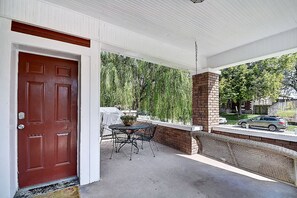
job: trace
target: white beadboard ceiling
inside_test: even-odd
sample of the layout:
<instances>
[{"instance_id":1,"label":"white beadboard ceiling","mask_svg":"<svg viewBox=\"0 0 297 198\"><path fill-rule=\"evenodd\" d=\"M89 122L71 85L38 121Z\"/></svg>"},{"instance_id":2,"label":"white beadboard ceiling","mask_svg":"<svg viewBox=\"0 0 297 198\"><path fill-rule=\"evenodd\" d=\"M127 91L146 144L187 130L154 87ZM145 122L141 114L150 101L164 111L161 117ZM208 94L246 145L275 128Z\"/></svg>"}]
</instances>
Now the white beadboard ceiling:
<instances>
[{"instance_id":1,"label":"white beadboard ceiling","mask_svg":"<svg viewBox=\"0 0 297 198\"><path fill-rule=\"evenodd\" d=\"M206 0L200 4L194 4L189 0L96 0L45 0L47 1L85 14L148 36L177 46L184 49L190 50L194 50L194 40L198 40L199 54L208 57L215 55L234 48L286 31L290 30L297 27L297 0Z\"/></svg>"}]
</instances>

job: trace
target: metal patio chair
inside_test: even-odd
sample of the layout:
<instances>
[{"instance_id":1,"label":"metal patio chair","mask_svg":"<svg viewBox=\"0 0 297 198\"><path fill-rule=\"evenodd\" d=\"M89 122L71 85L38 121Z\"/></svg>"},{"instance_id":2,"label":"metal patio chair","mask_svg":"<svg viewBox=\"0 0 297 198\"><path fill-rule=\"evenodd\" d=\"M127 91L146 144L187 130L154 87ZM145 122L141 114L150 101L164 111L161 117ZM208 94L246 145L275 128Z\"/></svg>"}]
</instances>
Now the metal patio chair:
<instances>
[{"instance_id":1,"label":"metal patio chair","mask_svg":"<svg viewBox=\"0 0 297 198\"><path fill-rule=\"evenodd\" d=\"M137 140L141 141L141 147L143 150L143 142L148 142L151 150L153 154L154 158L155 156L155 154L152 147L151 142L152 141L155 146L158 152L159 150L156 143L155 144L153 140L152 139L154 138L156 131L157 125L151 124L152 125L148 128L142 131L140 131L134 134L137 136L136 139Z\"/></svg>"},{"instance_id":2,"label":"metal patio chair","mask_svg":"<svg viewBox=\"0 0 297 198\"><path fill-rule=\"evenodd\" d=\"M111 134L112 144L112 151L110 157L110 159L112 159L113 153L116 152L117 154L118 150L118 144L120 144L126 139L126 135L128 135L124 133L119 130L113 129L112 131L111 129L112 135ZM131 161L131 157L130 155L130 159Z\"/></svg>"}]
</instances>

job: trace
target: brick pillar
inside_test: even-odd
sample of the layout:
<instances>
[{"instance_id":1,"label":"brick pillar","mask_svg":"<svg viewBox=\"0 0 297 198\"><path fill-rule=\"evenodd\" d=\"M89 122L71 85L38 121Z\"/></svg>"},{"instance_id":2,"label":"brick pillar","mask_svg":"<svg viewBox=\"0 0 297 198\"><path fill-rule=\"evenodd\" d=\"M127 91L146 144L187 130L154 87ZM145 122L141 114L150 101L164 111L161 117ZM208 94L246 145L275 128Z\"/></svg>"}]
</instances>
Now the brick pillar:
<instances>
[{"instance_id":1,"label":"brick pillar","mask_svg":"<svg viewBox=\"0 0 297 198\"><path fill-rule=\"evenodd\" d=\"M204 72L206 73L198 74L193 76L193 86L192 107L192 111L193 125L203 125L203 131L210 132L212 126L219 124L219 74L208 72Z\"/></svg>"}]
</instances>

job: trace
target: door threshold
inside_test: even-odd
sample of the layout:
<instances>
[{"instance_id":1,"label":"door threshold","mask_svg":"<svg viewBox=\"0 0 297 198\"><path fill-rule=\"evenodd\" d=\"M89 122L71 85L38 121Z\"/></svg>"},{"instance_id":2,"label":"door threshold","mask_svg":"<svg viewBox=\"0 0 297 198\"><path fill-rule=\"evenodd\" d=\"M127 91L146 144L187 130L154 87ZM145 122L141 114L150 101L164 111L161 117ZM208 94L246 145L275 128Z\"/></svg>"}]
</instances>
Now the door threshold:
<instances>
[{"instance_id":1,"label":"door threshold","mask_svg":"<svg viewBox=\"0 0 297 198\"><path fill-rule=\"evenodd\" d=\"M45 183L35 185L19 189L15 195L14 198L25 197L31 197L42 194L55 191L61 189L79 185L79 181L78 177L74 176L76 177L71 177L53 181Z\"/></svg>"}]
</instances>

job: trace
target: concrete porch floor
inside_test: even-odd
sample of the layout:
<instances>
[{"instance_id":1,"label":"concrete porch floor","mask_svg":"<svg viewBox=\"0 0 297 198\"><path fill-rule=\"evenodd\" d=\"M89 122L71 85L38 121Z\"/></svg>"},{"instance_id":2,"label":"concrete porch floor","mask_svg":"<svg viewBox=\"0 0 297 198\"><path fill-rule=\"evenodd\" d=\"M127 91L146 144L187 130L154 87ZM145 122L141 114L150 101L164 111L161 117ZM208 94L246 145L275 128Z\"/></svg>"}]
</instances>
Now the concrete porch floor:
<instances>
[{"instance_id":1,"label":"concrete porch floor","mask_svg":"<svg viewBox=\"0 0 297 198\"><path fill-rule=\"evenodd\" d=\"M144 150L140 150L139 154L133 153L132 161L129 161L129 157L130 145L125 146L119 153L114 153L113 158L109 159L112 146L111 141L104 141L101 145L101 181L89 185L81 186L81 196L84 198L99 198L103 197L122 198L132 198L136 197L147 198L155 197L186 198L203 198L207 197L212 198L237 198L235 197L248 198L257 197L282 198L297 197L297 188L239 169L197 154L192 156L183 154L178 151L163 145L158 144L159 151L155 151L157 157L153 157L148 143L144 143Z\"/></svg>"}]
</instances>

